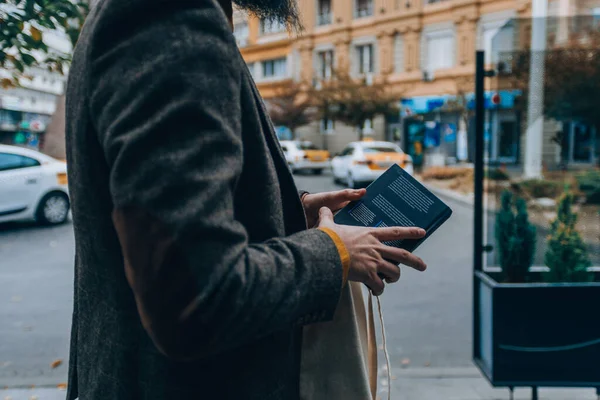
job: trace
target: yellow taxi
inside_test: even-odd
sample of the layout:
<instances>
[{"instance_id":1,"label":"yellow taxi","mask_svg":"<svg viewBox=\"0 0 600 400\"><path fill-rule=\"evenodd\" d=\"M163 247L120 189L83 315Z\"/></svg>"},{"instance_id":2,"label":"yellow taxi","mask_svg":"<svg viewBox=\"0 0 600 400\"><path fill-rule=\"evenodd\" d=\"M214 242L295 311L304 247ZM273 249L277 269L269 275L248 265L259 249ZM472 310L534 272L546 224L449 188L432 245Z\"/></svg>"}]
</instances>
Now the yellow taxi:
<instances>
[{"instance_id":1,"label":"yellow taxi","mask_svg":"<svg viewBox=\"0 0 600 400\"><path fill-rule=\"evenodd\" d=\"M335 157L331 161L332 170L334 181L346 183L348 187L355 188L370 183L376 179L394 164L398 165L411 175L413 174L413 161L411 156L403 152L399 146L390 142L366 140L367 141L354 142L350 143Z\"/></svg>"},{"instance_id":2,"label":"yellow taxi","mask_svg":"<svg viewBox=\"0 0 600 400\"><path fill-rule=\"evenodd\" d=\"M327 150L322 150L309 141L279 141L285 155L288 165L293 172L302 171L310 171L316 174L321 174L324 169L330 168L330 154Z\"/></svg>"}]
</instances>

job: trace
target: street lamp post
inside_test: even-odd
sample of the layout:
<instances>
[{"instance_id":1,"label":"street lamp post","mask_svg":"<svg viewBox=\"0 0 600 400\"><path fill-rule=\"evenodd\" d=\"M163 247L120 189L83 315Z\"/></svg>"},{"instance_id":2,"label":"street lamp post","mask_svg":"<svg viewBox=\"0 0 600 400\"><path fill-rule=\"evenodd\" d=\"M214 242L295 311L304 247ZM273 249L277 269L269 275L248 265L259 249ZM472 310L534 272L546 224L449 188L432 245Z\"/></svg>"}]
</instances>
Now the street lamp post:
<instances>
[{"instance_id":1,"label":"street lamp post","mask_svg":"<svg viewBox=\"0 0 600 400\"><path fill-rule=\"evenodd\" d=\"M524 178L542 178L542 173L543 139L544 119L544 86L545 64L545 55L547 36L546 21L548 5L547 0L532 0L532 23L530 67L529 81L528 114L525 149Z\"/></svg>"}]
</instances>

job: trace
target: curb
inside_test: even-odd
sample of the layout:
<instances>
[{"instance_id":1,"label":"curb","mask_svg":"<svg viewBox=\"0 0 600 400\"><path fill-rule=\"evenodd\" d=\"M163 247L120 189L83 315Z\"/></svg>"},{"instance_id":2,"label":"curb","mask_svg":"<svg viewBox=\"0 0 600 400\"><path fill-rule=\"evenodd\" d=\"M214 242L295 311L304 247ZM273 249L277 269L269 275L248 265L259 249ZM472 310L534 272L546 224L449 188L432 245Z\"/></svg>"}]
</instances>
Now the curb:
<instances>
[{"instance_id":1,"label":"curb","mask_svg":"<svg viewBox=\"0 0 600 400\"><path fill-rule=\"evenodd\" d=\"M444 197L455 201L467 206L473 206L474 202L474 198L473 194L469 195L460 194L448 189L444 189L435 187L427 183L422 181L421 183L429 190L433 193L441 197Z\"/></svg>"},{"instance_id":2,"label":"curb","mask_svg":"<svg viewBox=\"0 0 600 400\"><path fill-rule=\"evenodd\" d=\"M398 379L450 379L461 378L466 379L485 379L481 373L475 366L472 367L457 367L435 368L392 368L392 374Z\"/></svg>"}]
</instances>

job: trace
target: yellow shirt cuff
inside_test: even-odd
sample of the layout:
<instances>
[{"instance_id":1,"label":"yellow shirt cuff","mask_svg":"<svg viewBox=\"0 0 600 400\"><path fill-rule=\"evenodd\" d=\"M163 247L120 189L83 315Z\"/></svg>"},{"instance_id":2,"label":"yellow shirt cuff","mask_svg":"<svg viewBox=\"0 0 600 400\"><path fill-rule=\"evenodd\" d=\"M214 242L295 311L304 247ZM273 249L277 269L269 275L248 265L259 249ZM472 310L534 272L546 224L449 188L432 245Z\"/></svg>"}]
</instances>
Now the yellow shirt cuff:
<instances>
[{"instance_id":1,"label":"yellow shirt cuff","mask_svg":"<svg viewBox=\"0 0 600 400\"><path fill-rule=\"evenodd\" d=\"M345 245L337 233L330 229L325 227L321 227L317 228L328 234L333 241L338 251L341 261L343 269L343 277L342 288L346 285L348 278L348 274L350 263L350 255Z\"/></svg>"}]
</instances>

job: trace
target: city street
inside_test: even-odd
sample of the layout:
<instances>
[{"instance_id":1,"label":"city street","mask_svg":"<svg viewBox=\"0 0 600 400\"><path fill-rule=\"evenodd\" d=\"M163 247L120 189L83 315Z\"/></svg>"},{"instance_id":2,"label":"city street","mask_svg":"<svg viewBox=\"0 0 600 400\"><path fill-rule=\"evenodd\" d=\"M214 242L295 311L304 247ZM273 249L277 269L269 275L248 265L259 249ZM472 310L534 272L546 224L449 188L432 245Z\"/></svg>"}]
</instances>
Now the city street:
<instances>
[{"instance_id":1,"label":"city street","mask_svg":"<svg viewBox=\"0 0 600 400\"><path fill-rule=\"evenodd\" d=\"M0 225L0 386L31 385L53 385L66 381L67 371L66 366L72 306L74 242L72 224L51 228L45 228L24 224ZM51 363L63 359L63 364L52 368Z\"/></svg>"},{"instance_id":2,"label":"city street","mask_svg":"<svg viewBox=\"0 0 600 400\"><path fill-rule=\"evenodd\" d=\"M73 233L71 224L54 228L44 228L26 224L0 225L0 281L2 285L0 292L0 386L31 385L53 385L66 381L69 331L72 306L73 264ZM417 251L429 263L429 269L421 274L405 267L400 283L388 287L382 298L390 351L393 363L399 366L403 360L406 367L458 367L470 365L471 307L470 302L471 284L470 280L471 258L471 210L463 205L448 203L454 210L454 217ZM329 175L316 177L299 175L297 179L299 188L314 192L338 189ZM52 369L51 364L57 360L63 360L62 364Z\"/></svg>"}]
</instances>

